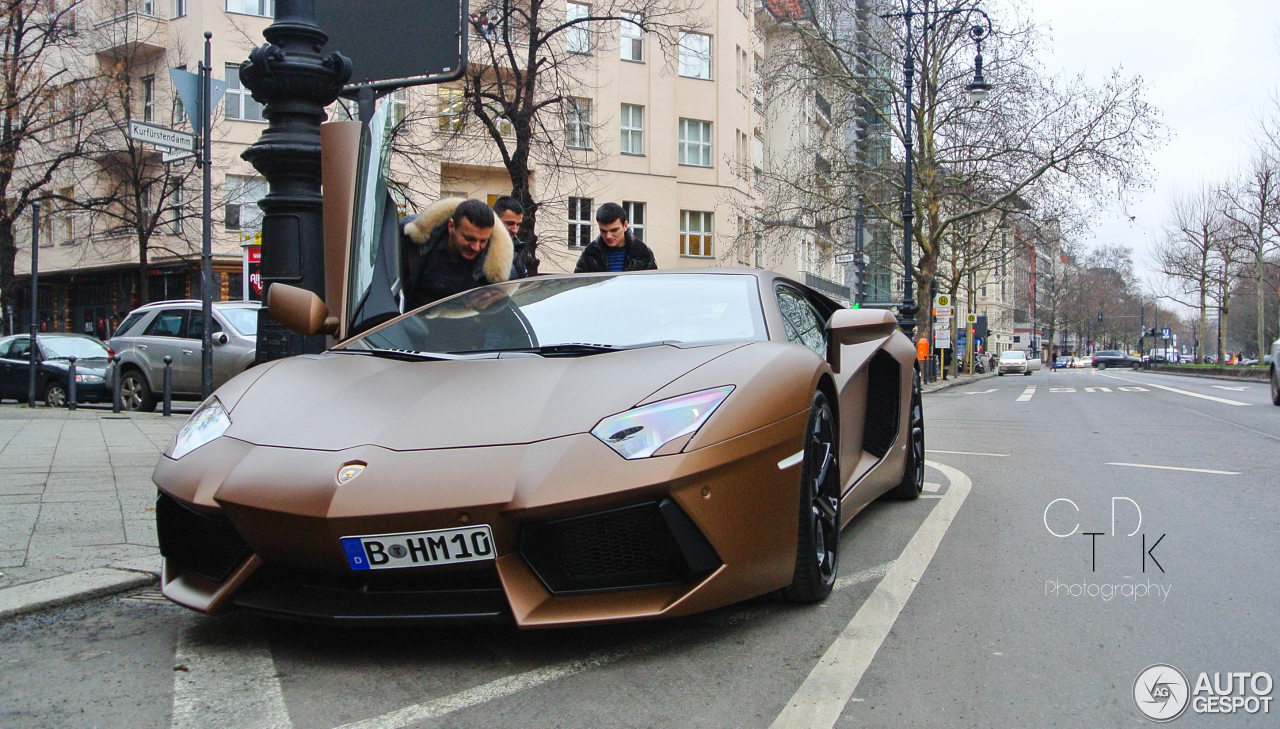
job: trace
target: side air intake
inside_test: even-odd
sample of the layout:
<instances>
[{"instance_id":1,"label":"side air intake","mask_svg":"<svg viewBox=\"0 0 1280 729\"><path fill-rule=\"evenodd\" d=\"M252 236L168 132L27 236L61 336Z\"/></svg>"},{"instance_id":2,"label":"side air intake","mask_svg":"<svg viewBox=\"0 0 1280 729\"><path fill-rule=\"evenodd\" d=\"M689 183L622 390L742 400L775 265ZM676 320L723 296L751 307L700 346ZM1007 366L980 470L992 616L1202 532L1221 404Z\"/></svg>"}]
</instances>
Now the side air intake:
<instances>
[{"instance_id":1,"label":"side air intake","mask_svg":"<svg viewBox=\"0 0 1280 729\"><path fill-rule=\"evenodd\" d=\"M868 366L868 387L865 426L863 432L863 450L879 458L886 455L894 442L899 426L901 369L898 361L882 349L874 355Z\"/></svg>"}]
</instances>

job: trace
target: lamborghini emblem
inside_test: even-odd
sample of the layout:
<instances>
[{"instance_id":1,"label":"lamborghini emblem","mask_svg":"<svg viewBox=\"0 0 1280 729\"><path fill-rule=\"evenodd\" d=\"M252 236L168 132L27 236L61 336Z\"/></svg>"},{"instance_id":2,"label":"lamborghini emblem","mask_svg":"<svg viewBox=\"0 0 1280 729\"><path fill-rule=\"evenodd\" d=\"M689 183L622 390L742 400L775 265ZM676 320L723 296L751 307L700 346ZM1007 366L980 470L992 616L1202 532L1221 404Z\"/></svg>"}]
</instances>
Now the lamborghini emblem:
<instances>
[{"instance_id":1,"label":"lamborghini emblem","mask_svg":"<svg viewBox=\"0 0 1280 729\"><path fill-rule=\"evenodd\" d=\"M339 471L337 475L337 480L340 485L347 483L362 473L366 466L358 463L351 463L343 466Z\"/></svg>"}]
</instances>

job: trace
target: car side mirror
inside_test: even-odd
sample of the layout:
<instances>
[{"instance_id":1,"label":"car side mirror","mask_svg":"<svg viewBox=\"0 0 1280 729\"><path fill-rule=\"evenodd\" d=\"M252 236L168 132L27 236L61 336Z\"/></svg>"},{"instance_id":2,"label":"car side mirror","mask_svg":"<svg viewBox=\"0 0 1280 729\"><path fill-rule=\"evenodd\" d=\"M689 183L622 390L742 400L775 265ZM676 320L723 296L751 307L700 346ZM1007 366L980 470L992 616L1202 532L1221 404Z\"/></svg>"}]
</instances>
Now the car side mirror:
<instances>
[{"instance_id":1,"label":"car side mirror","mask_svg":"<svg viewBox=\"0 0 1280 729\"><path fill-rule=\"evenodd\" d=\"M890 311L873 309L840 309L834 312L827 324L828 342L827 361L837 374L840 370L840 347L859 344L891 336L899 324L896 317Z\"/></svg>"},{"instance_id":2,"label":"car side mirror","mask_svg":"<svg viewBox=\"0 0 1280 729\"><path fill-rule=\"evenodd\" d=\"M329 311L323 300L311 291L281 283L273 283L268 291L268 309L272 317L289 328L305 336L336 333L338 326L338 319L329 315Z\"/></svg>"},{"instance_id":3,"label":"car side mirror","mask_svg":"<svg viewBox=\"0 0 1280 729\"><path fill-rule=\"evenodd\" d=\"M229 340L227 335L223 332L219 332L214 336L213 341L216 345L223 345L227 344Z\"/></svg>"}]
</instances>

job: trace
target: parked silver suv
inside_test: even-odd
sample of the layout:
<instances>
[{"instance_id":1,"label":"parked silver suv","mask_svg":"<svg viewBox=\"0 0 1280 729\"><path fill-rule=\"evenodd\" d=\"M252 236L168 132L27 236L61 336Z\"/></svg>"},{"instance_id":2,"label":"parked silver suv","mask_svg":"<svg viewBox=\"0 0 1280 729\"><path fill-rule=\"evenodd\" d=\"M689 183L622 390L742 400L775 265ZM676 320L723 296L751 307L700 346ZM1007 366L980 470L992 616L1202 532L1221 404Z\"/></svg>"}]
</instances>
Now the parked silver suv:
<instances>
[{"instance_id":1,"label":"parked silver suv","mask_svg":"<svg viewBox=\"0 0 1280 729\"><path fill-rule=\"evenodd\" d=\"M163 396L164 356L172 356L172 396L176 399L199 399L201 394L201 375L203 323L200 300L179 300L152 303L131 312L121 324L107 344L114 353L120 356L122 405L127 410L152 411ZM255 358L258 311L262 306L256 302L221 302L213 304L213 387L218 387L251 365Z\"/></svg>"}]
</instances>

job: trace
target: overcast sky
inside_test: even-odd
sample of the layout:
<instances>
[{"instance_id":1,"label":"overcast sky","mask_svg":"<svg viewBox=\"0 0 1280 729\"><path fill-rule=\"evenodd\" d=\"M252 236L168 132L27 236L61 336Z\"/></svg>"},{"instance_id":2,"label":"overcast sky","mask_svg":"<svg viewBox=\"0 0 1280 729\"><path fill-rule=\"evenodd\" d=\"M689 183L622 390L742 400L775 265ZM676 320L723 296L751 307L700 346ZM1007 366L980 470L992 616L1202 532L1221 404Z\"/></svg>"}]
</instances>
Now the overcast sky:
<instances>
[{"instance_id":1,"label":"overcast sky","mask_svg":"<svg viewBox=\"0 0 1280 729\"><path fill-rule=\"evenodd\" d=\"M1149 86L1148 100L1161 110L1171 139L1152 156L1154 187L1131 200L1127 214L1137 217L1133 223L1116 211L1099 219L1086 246L1116 242L1131 245L1139 275L1152 279L1151 243L1161 233L1170 198L1176 191L1227 178L1249 155L1250 131L1280 89L1280 0L1226 0L1192 2L1185 0L1029 0L1034 20L1050 29L1049 51L1042 57L1048 71L1083 72L1096 84L1114 67L1142 77Z\"/></svg>"}]
</instances>

